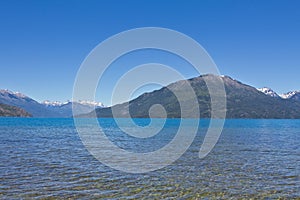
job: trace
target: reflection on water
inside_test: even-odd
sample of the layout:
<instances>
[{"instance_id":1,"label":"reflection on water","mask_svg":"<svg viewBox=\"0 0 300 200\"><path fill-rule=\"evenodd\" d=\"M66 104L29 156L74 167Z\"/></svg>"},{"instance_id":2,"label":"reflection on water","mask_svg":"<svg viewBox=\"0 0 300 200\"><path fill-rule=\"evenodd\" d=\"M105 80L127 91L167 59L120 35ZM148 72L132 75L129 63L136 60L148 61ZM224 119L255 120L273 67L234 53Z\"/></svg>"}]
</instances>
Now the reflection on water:
<instances>
[{"instance_id":1,"label":"reflection on water","mask_svg":"<svg viewBox=\"0 0 300 200\"><path fill-rule=\"evenodd\" d=\"M299 172L300 152L300 120L228 120L220 139L214 150L205 158L200 161L198 154L209 121L203 120L198 133L192 145L182 157L171 165L158 171L142 174L129 174L111 169L97 161L84 147L74 127L72 119L23 119L0 118L0 199L37 198L57 198L118 199L122 198L133 199L143 198L147 199L178 198L188 199L217 198L223 199L234 198L275 198L300 199L300 182ZM115 125L111 119L101 119L100 122L109 138L116 144L127 150L139 152L153 151L167 144L173 137L177 130L180 119L168 120L162 132L148 139L134 138L122 133ZM139 119L141 124L150 122L144 119Z\"/></svg>"}]
</instances>

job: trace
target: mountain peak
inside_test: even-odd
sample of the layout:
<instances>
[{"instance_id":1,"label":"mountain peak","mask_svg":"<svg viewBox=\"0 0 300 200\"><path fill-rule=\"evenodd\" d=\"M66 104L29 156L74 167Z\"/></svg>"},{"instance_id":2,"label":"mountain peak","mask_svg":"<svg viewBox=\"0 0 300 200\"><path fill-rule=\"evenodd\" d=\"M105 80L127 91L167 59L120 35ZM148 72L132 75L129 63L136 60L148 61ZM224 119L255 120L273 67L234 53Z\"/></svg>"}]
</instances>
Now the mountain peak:
<instances>
[{"instance_id":1,"label":"mountain peak","mask_svg":"<svg viewBox=\"0 0 300 200\"><path fill-rule=\"evenodd\" d=\"M30 113L34 117L70 117L74 114L79 114L88 113L95 109L95 108L104 107L103 103L92 101L73 101L75 102L69 101L64 102L54 101L52 102L48 100L44 101L40 103L29 97L19 92L15 92L5 89L0 90L0 103L21 108Z\"/></svg>"},{"instance_id":2,"label":"mountain peak","mask_svg":"<svg viewBox=\"0 0 300 200\"><path fill-rule=\"evenodd\" d=\"M269 88L257 89L232 78L227 76L222 76L209 74L207 75L203 75L193 78L187 80L192 88L193 88L199 104L198 103L199 108L194 106L191 102L193 101L188 94L183 102L185 103L184 109L187 109L185 113L191 113L196 109L200 109L200 114L201 118L210 118L212 113L211 106L210 92L206 84L209 80L213 84L215 80L222 79L226 93L226 118L268 118L273 119L282 118L300 118L300 102L293 100L282 101L280 98L274 98L274 96L280 96ZM146 118L150 117L149 110L153 105L159 104L164 107L168 118L179 118L184 117L189 118L193 118L193 115L182 115L181 110L180 103L172 91L176 90L176 93L182 95L186 94L184 84L184 80L180 80L160 89L140 96L126 103L115 105L111 107L96 109L96 114L92 112L86 115L80 115L80 117L121 117ZM155 117L163 117L159 113L155 113ZM216 89L214 92L218 92Z\"/></svg>"},{"instance_id":3,"label":"mountain peak","mask_svg":"<svg viewBox=\"0 0 300 200\"><path fill-rule=\"evenodd\" d=\"M40 103L43 104L47 106L59 106L63 105L63 103L59 101L52 101L54 102L47 100L44 101Z\"/></svg>"},{"instance_id":4,"label":"mountain peak","mask_svg":"<svg viewBox=\"0 0 300 200\"><path fill-rule=\"evenodd\" d=\"M40 103L43 104L47 106L58 107L69 104L74 103L75 103L87 106L101 107L105 107L103 103L94 101L83 100L73 101L69 101L69 100L65 102L56 101L52 101L46 100Z\"/></svg>"},{"instance_id":5,"label":"mountain peak","mask_svg":"<svg viewBox=\"0 0 300 200\"><path fill-rule=\"evenodd\" d=\"M290 91L290 92L280 95L281 98L286 99L291 99L296 98L294 99L299 99L300 95L300 91Z\"/></svg>"},{"instance_id":6,"label":"mountain peak","mask_svg":"<svg viewBox=\"0 0 300 200\"><path fill-rule=\"evenodd\" d=\"M1 89L0 92L0 94L6 94L15 95L16 97L23 98L27 98L27 96L19 92L14 92L10 90L6 89Z\"/></svg>"},{"instance_id":7,"label":"mountain peak","mask_svg":"<svg viewBox=\"0 0 300 200\"><path fill-rule=\"evenodd\" d=\"M265 87L261 88L257 88L257 90L269 96L274 97L280 97L275 91L268 87Z\"/></svg>"}]
</instances>

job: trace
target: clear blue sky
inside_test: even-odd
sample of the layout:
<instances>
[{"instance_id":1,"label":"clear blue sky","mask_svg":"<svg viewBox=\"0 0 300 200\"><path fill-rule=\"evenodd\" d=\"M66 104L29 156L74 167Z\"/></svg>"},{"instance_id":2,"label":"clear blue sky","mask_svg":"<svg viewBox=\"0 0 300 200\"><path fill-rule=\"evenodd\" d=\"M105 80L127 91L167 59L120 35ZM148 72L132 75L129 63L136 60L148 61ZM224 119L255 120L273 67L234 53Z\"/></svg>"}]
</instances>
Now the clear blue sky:
<instances>
[{"instance_id":1,"label":"clear blue sky","mask_svg":"<svg viewBox=\"0 0 300 200\"><path fill-rule=\"evenodd\" d=\"M300 72L300 1L251 0L235 1L216 0L198 1L88 1L70 1L64 0L52 1L27 1L1 0L0 5L0 88L22 92L38 100L58 100L63 101L71 98L74 79L81 63L87 55L96 45L110 36L125 30L139 27L152 26L164 27L176 30L186 34L198 41L208 52L217 64L221 73L230 76L243 82L258 87L269 86L279 93L286 92L290 90L300 90L299 76ZM106 97L100 95L98 101L107 102Z\"/></svg>"}]
</instances>

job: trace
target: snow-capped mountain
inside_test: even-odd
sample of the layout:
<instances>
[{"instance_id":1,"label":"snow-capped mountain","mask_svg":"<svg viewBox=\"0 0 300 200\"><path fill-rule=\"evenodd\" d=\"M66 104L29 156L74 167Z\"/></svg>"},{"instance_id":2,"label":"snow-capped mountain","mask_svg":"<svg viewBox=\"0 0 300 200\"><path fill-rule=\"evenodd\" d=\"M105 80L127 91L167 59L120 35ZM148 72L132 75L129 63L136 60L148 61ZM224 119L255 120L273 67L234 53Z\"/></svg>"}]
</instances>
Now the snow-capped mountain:
<instances>
[{"instance_id":1,"label":"snow-capped mountain","mask_svg":"<svg viewBox=\"0 0 300 200\"><path fill-rule=\"evenodd\" d=\"M27 96L19 92L14 92L7 89L2 89L1 88L0 93L2 96L7 96L11 95L21 98L26 98Z\"/></svg>"},{"instance_id":2,"label":"snow-capped mountain","mask_svg":"<svg viewBox=\"0 0 300 200\"><path fill-rule=\"evenodd\" d=\"M19 92L13 92L9 90L5 89L7 90L0 90L0 103L7 104L5 105L15 106L21 108L29 113L34 117L56 117L57 115L58 114L49 110L43 105L31 98Z\"/></svg>"},{"instance_id":3,"label":"snow-capped mountain","mask_svg":"<svg viewBox=\"0 0 300 200\"><path fill-rule=\"evenodd\" d=\"M64 104L59 101L54 101L52 102L48 100L46 100L40 103L43 104L47 106L60 106Z\"/></svg>"},{"instance_id":4,"label":"snow-capped mountain","mask_svg":"<svg viewBox=\"0 0 300 200\"><path fill-rule=\"evenodd\" d=\"M90 101L86 100L61 102L57 101L52 102L47 100L41 103L19 92L15 92L8 90L0 90L0 103L20 108L27 112L34 117L63 117L82 116L87 113L92 113L95 109L105 113L101 116L107 117L111 115L110 108L103 108L105 106L100 102ZM296 106L300 106L300 91L295 91L280 95L271 89L266 87L258 89L248 86L227 76L222 76L225 86L227 83L229 89L231 88L235 88L235 90L230 90L230 93L235 94L235 100L230 102L237 102L236 97L240 98L244 97L247 92L257 99L266 104L264 106L258 103L258 108L253 104L250 105L252 110L258 109L257 112L260 112L259 108L263 110L265 106L270 106L267 102L275 104L279 106L283 109L281 113L292 113L299 112L289 108ZM204 75L199 77L194 78L192 82L199 86L198 91L202 88L203 77L214 79L213 75ZM138 114L139 112L139 107L147 108L147 106L140 104L136 104L138 105L135 109ZM241 115L236 115L235 113L231 113L233 117L239 117L243 114L240 109L236 111ZM140 102L144 98L148 98L148 95L142 95L136 101ZM244 104L239 106L242 110L243 105L248 105L249 100L245 100ZM180 82L179 82L173 86L180 88ZM229 93L228 97L234 98ZM289 112L284 111L286 108ZM243 93L243 88L246 90ZM288 115L294 117L295 115ZM161 95L165 95L163 92ZM103 109L97 109L102 107ZM249 115L248 117L253 115ZM160 98L159 96L155 95Z\"/></svg>"},{"instance_id":5,"label":"snow-capped mountain","mask_svg":"<svg viewBox=\"0 0 300 200\"><path fill-rule=\"evenodd\" d=\"M300 101L300 91L291 91L287 93L278 95L275 91L270 88L266 87L262 87L264 88L258 88L257 90L264 93L265 94L269 96L278 98L287 99L295 100Z\"/></svg>"},{"instance_id":6,"label":"snow-capped mountain","mask_svg":"<svg viewBox=\"0 0 300 200\"><path fill-rule=\"evenodd\" d=\"M105 107L103 103L94 101L81 100L77 101L65 101L67 102L53 101L46 100L40 103L43 104L47 106L53 106L53 107L57 106L61 106L66 105L70 103L75 103L87 106L100 107Z\"/></svg>"},{"instance_id":7,"label":"snow-capped mountain","mask_svg":"<svg viewBox=\"0 0 300 200\"><path fill-rule=\"evenodd\" d=\"M98 107L105 107L103 103L94 101L78 100L80 101L74 101L76 102L83 105L88 105Z\"/></svg>"},{"instance_id":8,"label":"snow-capped mountain","mask_svg":"<svg viewBox=\"0 0 300 200\"><path fill-rule=\"evenodd\" d=\"M290 99L291 99L295 100L300 101L300 91L296 92Z\"/></svg>"},{"instance_id":9,"label":"snow-capped mountain","mask_svg":"<svg viewBox=\"0 0 300 200\"><path fill-rule=\"evenodd\" d=\"M62 102L56 101L52 102L47 100L41 103L40 103L29 97L19 92L15 92L8 90L0 90L0 103L21 108L29 113L34 117L70 117L73 115L77 115L91 112L93 110L96 108L104 107L103 103L92 101L76 101L72 102L70 101Z\"/></svg>"},{"instance_id":10,"label":"snow-capped mountain","mask_svg":"<svg viewBox=\"0 0 300 200\"><path fill-rule=\"evenodd\" d=\"M272 97L280 97L275 91L270 88L266 87L262 87L264 88L258 88L257 90L264 93L265 94Z\"/></svg>"},{"instance_id":11,"label":"snow-capped mountain","mask_svg":"<svg viewBox=\"0 0 300 200\"><path fill-rule=\"evenodd\" d=\"M100 108L104 107L103 103L99 102L83 100L75 101L68 101L64 102L54 101L52 102L48 100L46 100L41 103L42 104L48 108L48 109L57 113L61 116L64 117L70 117L73 115L78 115L88 113L92 111L96 108Z\"/></svg>"},{"instance_id":12,"label":"snow-capped mountain","mask_svg":"<svg viewBox=\"0 0 300 200\"><path fill-rule=\"evenodd\" d=\"M227 76L221 77L226 91L226 118L250 118L257 119L261 118L272 119L291 119L295 118L300 119L300 103L290 99L283 100L283 99L272 96L277 96L271 91L267 89L262 90L271 96L259 91L255 88L233 79ZM94 112L84 115L78 117L96 117L100 118L121 117L128 117L129 115L133 118L149 118L149 108L158 103L164 107L167 116L171 118L183 118L182 114L180 111L180 106L175 96L169 88L175 89L180 94L186 94L181 80L157 90L143 94L138 97L123 104L114 105L111 107L98 109ZM211 106L211 100L207 96L208 92L207 83L215 83L220 80L220 76L209 74L211 75L203 75L193 78L187 80L194 89L198 102L201 102L200 116L203 118L210 118L212 113ZM188 99L186 102L186 106L189 110L198 109L196 105L195 107ZM152 115L159 118L164 116L160 112L153 112ZM183 117L196 117L192 115L186 115Z\"/></svg>"},{"instance_id":13,"label":"snow-capped mountain","mask_svg":"<svg viewBox=\"0 0 300 200\"><path fill-rule=\"evenodd\" d=\"M286 99L291 99L300 100L300 91L290 91L290 92L280 95L281 98Z\"/></svg>"},{"instance_id":14,"label":"snow-capped mountain","mask_svg":"<svg viewBox=\"0 0 300 200\"><path fill-rule=\"evenodd\" d=\"M300 101L300 91L295 91L293 96L290 97L290 99Z\"/></svg>"}]
</instances>

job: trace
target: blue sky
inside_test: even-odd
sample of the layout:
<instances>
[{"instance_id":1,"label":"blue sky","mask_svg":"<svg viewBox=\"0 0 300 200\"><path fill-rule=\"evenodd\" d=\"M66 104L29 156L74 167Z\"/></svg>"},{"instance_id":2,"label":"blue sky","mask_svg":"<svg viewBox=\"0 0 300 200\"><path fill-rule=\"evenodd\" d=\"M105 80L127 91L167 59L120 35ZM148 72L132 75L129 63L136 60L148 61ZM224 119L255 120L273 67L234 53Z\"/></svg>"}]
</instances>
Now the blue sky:
<instances>
[{"instance_id":1,"label":"blue sky","mask_svg":"<svg viewBox=\"0 0 300 200\"><path fill-rule=\"evenodd\" d=\"M228 75L245 83L258 87L269 86L279 93L295 90L300 90L299 76L300 72L300 2L295 0L269 1L248 0L238 1L213 0L209 1L90 1L29 1L7 1L1 0L0 5L0 70L0 88L22 92L40 101L45 99L65 101L71 98L74 79L82 61L94 47L102 41L115 34L133 28L153 26L169 28L179 31L195 39L205 48L214 60L222 74ZM107 91L102 90L97 92L97 100L108 104ZM143 62L143 55L139 55L139 60ZM107 82L107 89L108 91L111 83ZM163 59L161 54L158 60Z\"/></svg>"}]
</instances>

